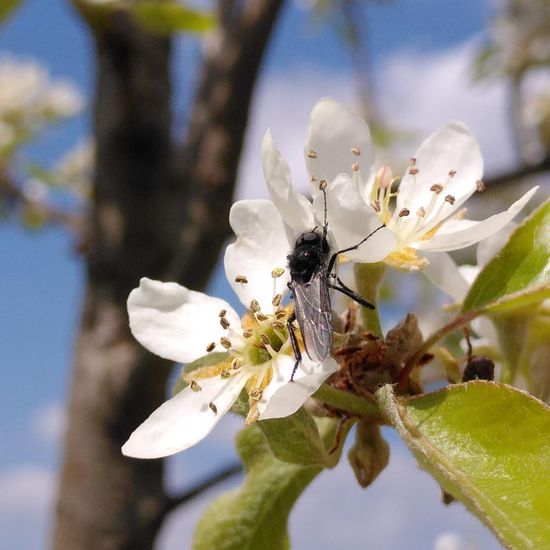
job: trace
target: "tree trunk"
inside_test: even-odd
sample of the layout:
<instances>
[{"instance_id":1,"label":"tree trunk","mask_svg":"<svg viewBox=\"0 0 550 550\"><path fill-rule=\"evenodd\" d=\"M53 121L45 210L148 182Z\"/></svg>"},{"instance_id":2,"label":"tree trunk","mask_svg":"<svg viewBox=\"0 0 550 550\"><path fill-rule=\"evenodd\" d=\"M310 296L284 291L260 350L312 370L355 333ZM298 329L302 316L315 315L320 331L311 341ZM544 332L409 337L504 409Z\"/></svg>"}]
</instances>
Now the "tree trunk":
<instances>
[{"instance_id":1,"label":"tree trunk","mask_svg":"<svg viewBox=\"0 0 550 550\"><path fill-rule=\"evenodd\" d=\"M169 40L143 34L124 15L117 15L108 30L97 38L98 75L95 108L95 132L97 147L95 190L86 237L87 286L80 332L78 339L69 413L69 423L59 499L54 544L57 549L143 549L151 547L155 531L152 527L164 505L162 461L140 461L122 457L120 450L129 433L165 398L165 382L170 364L145 352L130 335L125 303L129 292L143 275L160 278L172 254L169 223L171 186Z\"/></svg>"},{"instance_id":2,"label":"tree trunk","mask_svg":"<svg viewBox=\"0 0 550 550\"><path fill-rule=\"evenodd\" d=\"M219 47L207 53L187 143L182 156L173 154L171 133L169 57L171 40L149 34L138 28L126 14L117 13L101 31L96 33L98 69L94 117L97 148L95 186L83 247L87 268L87 286L73 374L63 468L60 483L54 541L55 550L150 549L163 519L177 498L167 497L163 488L163 460L134 460L121 455L120 448L130 434L165 398L165 386L171 365L147 352L130 336L125 299L143 276L181 282L193 288L203 288L217 260L220 249L229 232L227 217L245 130L251 96L266 44L282 2L269 0L238 2L221 2L221 22L218 32Z\"/></svg>"}]
</instances>

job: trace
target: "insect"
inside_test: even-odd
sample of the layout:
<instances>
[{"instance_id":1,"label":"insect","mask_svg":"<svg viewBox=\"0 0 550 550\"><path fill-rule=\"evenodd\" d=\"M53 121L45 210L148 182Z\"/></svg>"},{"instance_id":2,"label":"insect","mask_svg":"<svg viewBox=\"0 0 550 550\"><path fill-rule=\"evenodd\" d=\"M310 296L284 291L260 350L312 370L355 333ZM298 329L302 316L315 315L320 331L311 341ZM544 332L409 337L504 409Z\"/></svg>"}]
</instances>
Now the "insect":
<instances>
[{"instance_id":1,"label":"insect","mask_svg":"<svg viewBox=\"0 0 550 550\"><path fill-rule=\"evenodd\" d=\"M322 228L316 227L298 237L293 250L287 257L292 281L288 283L295 304L294 311L287 321L287 326L296 360L291 377L291 382L302 358L293 324L296 319L304 342L306 353L312 361L322 361L330 356L332 349L332 323L331 290L339 291L366 308L372 309L376 307L344 284L334 271L335 263L339 255L357 249L369 238L386 225L381 225L354 246L333 252L328 238L326 183L321 181L320 189L324 196L324 223Z\"/></svg>"}]
</instances>

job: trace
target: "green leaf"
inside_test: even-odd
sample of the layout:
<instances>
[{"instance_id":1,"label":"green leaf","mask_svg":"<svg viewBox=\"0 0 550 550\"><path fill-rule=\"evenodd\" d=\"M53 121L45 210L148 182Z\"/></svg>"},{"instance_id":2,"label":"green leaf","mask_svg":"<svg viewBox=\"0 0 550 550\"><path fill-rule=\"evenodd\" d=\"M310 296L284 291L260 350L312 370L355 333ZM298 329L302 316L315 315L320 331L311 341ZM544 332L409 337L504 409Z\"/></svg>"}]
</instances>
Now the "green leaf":
<instances>
[{"instance_id":1,"label":"green leaf","mask_svg":"<svg viewBox=\"0 0 550 550\"><path fill-rule=\"evenodd\" d=\"M478 275L464 301L463 312L483 311L501 313L539 301L550 296L550 199L543 204L514 231L506 244Z\"/></svg>"},{"instance_id":2,"label":"green leaf","mask_svg":"<svg viewBox=\"0 0 550 550\"><path fill-rule=\"evenodd\" d=\"M406 399L395 397L389 384L378 392L379 402L388 420L398 431L421 465L437 480L444 490L460 501L496 534L505 547L516 549L550 548L550 408L530 395L510 386L484 381L475 381L465 384L453 385L435 392Z\"/></svg>"},{"instance_id":3,"label":"green leaf","mask_svg":"<svg viewBox=\"0 0 550 550\"><path fill-rule=\"evenodd\" d=\"M321 438L318 426L311 414L301 407L297 412L288 417L259 421L258 426L262 431L275 457L284 462L302 465L332 467L336 465L338 458L334 453L328 453L334 446L337 424L334 420L328 421L333 425L325 427L325 439L327 446ZM352 424L348 423L344 428L346 435ZM339 437L342 441L346 438Z\"/></svg>"},{"instance_id":4,"label":"green leaf","mask_svg":"<svg viewBox=\"0 0 550 550\"><path fill-rule=\"evenodd\" d=\"M22 0L3 0L0 3L0 24L3 24L7 18L11 15L16 8L21 4Z\"/></svg>"},{"instance_id":5,"label":"green leaf","mask_svg":"<svg viewBox=\"0 0 550 550\"><path fill-rule=\"evenodd\" d=\"M210 30L214 25L216 21L215 17L211 13L202 12L187 8L175 0L169 0L164 2L145 0L132 5L130 8L134 16L139 23L150 31L166 34L177 32L196 32L200 33Z\"/></svg>"},{"instance_id":6,"label":"green leaf","mask_svg":"<svg viewBox=\"0 0 550 550\"><path fill-rule=\"evenodd\" d=\"M219 497L207 508L196 529L193 542L193 550L286 550L290 547L287 530L288 516L294 504L307 485L323 470L319 466L299 466L280 461L272 455L266 440L257 425L252 425L239 433L237 437L237 448L244 464L246 476L242 486Z\"/></svg>"}]
</instances>

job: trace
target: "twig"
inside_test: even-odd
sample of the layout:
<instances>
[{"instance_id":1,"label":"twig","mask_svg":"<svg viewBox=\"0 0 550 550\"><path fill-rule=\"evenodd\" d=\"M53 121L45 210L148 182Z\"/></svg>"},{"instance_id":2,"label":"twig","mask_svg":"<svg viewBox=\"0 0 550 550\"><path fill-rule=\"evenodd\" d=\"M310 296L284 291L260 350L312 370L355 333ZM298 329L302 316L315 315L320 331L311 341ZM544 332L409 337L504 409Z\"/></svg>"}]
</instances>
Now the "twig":
<instances>
[{"instance_id":1,"label":"twig","mask_svg":"<svg viewBox=\"0 0 550 550\"><path fill-rule=\"evenodd\" d=\"M226 480L242 472L242 465L239 463L233 463L209 476L192 487L178 494L172 495L168 495L166 499L166 503L162 513L163 518L180 506L185 504Z\"/></svg>"},{"instance_id":2,"label":"twig","mask_svg":"<svg viewBox=\"0 0 550 550\"><path fill-rule=\"evenodd\" d=\"M550 155L539 162L535 164L524 164L512 170L507 171L489 178L484 179L484 183L487 188L492 188L513 183L522 178L533 175L545 172L550 171Z\"/></svg>"},{"instance_id":3,"label":"twig","mask_svg":"<svg viewBox=\"0 0 550 550\"><path fill-rule=\"evenodd\" d=\"M17 204L33 209L49 223L55 223L67 227L76 233L80 226L81 218L77 215L55 207L39 200L31 199L9 175L4 172L0 174L0 195Z\"/></svg>"}]
</instances>

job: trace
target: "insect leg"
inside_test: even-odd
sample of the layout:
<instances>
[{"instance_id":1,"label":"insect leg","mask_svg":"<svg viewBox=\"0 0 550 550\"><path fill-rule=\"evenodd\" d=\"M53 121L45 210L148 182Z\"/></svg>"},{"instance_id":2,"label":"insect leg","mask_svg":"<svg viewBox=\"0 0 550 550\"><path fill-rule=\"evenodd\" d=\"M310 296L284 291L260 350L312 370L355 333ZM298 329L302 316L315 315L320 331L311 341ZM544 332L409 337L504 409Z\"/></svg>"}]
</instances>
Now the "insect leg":
<instances>
[{"instance_id":1,"label":"insect leg","mask_svg":"<svg viewBox=\"0 0 550 550\"><path fill-rule=\"evenodd\" d=\"M360 295L348 287L344 285L338 277L338 281L341 286L335 285L328 283L329 287L340 292L344 294L362 306L372 310L372 309L376 309L374 305L367 301Z\"/></svg>"},{"instance_id":2,"label":"insect leg","mask_svg":"<svg viewBox=\"0 0 550 550\"><path fill-rule=\"evenodd\" d=\"M383 224L370 233L356 245L340 250L336 252L332 255L328 265L328 272L331 273L337 258L340 254L354 250L357 250L361 245L378 231L386 226Z\"/></svg>"},{"instance_id":3,"label":"insect leg","mask_svg":"<svg viewBox=\"0 0 550 550\"><path fill-rule=\"evenodd\" d=\"M290 382L294 382L294 376L297 369L302 359L302 357L293 325L292 324L296 317L295 313L293 312L287 321L287 328L288 332L291 342L294 354L296 360L293 369L290 380Z\"/></svg>"}]
</instances>

